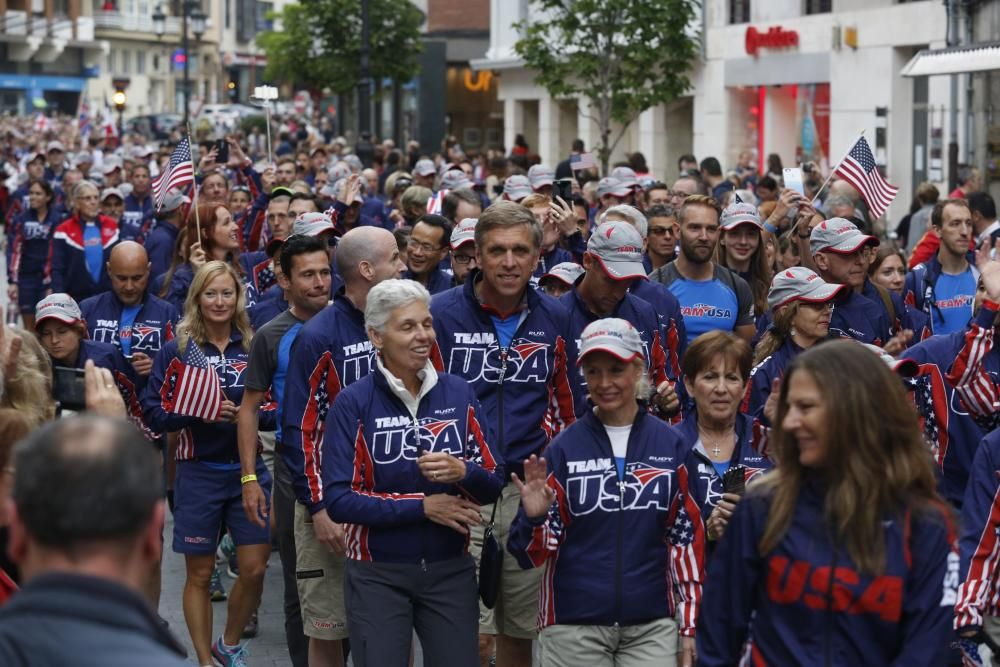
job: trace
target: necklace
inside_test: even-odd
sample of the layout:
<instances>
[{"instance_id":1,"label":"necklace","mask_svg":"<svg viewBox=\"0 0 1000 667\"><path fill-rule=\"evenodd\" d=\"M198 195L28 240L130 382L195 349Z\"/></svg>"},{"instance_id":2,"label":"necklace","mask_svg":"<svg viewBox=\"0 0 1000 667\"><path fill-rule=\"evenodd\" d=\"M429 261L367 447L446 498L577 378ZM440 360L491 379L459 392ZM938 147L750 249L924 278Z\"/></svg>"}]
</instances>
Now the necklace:
<instances>
[{"instance_id":1,"label":"necklace","mask_svg":"<svg viewBox=\"0 0 1000 667\"><path fill-rule=\"evenodd\" d=\"M699 426L699 435L705 445L711 447L710 451L713 457L719 457L722 451L719 445L719 440L716 440L714 446L705 436L706 431ZM735 441L735 430L724 436L720 439L724 442L731 439Z\"/></svg>"}]
</instances>

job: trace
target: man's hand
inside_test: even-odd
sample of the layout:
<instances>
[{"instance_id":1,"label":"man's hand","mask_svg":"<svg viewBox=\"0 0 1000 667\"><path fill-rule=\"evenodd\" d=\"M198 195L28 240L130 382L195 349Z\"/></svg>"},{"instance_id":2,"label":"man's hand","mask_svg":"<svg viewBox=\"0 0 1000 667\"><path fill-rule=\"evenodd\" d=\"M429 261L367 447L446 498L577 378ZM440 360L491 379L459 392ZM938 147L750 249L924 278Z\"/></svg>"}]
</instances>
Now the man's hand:
<instances>
[{"instance_id":1,"label":"man's hand","mask_svg":"<svg viewBox=\"0 0 1000 667\"><path fill-rule=\"evenodd\" d=\"M229 159L226 165L232 168L239 168L245 165L248 161L248 159L237 139L233 136L227 136L226 139L229 149Z\"/></svg>"},{"instance_id":2,"label":"man's hand","mask_svg":"<svg viewBox=\"0 0 1000 667\"><path fill-rule=\"evenodd\" d=\"M147 355L141 352L134 352L131 359L131 363L136 373L142 376L148 376L151 371L153 363L153 359Z\"/></svg>"},{"instance_id":3,"label":"man's hand","mask_svg":"<svg viewBox=\"0 0 1000 667\"><path fill-rule=\"evenodd\" d=\"M896 356L905 350L908 344L915 334L911 329L904 329L890 339L883 347L884 351L892 356Z\"/></svg>"},{"instance_id":4,"label":"man's hand","mask_svg":"<svg viewBox=\"0 0 1000 667\"><path fill-rule=\"evenodd\" d=\"M981 271L981 278L988 297L993 302L1000 303L1000 262L996 261L989 261L982 266Z\"/></svg>"},{"instance_id":5,"label":"man's hand","mask_svg":"<svg viewBox=\"0 0 1000 667\"><path fill-rule=\"evenodd\" d=\"M679 398L676 392L674 383L667 381L663 381L658 385L654 394L653 398L661 411L669 415L676 413L680 406Z\"/></svg>"},{"instance_id":6,"label":"man's hand","mask_svg":"<svg viewBox=\"0 0 1000 667\"><path fill-rule=\"evenodd\" d=\"M92 360L87 360L85 364L85 402L87 411L103 416L115 418L123 418L127 416L124 401L109 369L96 366Z\"/></svg>"},{"instance_id":7,"label":"man's hand","mask_svg":"<svg viewBox=\"0 0 1000 667\"><path fill-rule=\"evenodd\" d=\"M262 489L257 481L250 481L242 485L242 498L244 511L249 521L262 528L267 528L269 524L269 505L268 500Z\"/></svg>"},{"instance_id":8,"label":"man's hand","mask_svg":"<svg viewBox=\"0 0 1000 667\"><path fill-rule=\"evenodd\" d=\"M361 189L360 174L353 174L347 178L346 185L342 187L340 195L337 200L349 208L360 194Z\"/></svg>"},{"instance_id":9,"label":"man's hand","mask_svg":"<svg viewBox=\"0 0 1000 667\"><path fill-rule=\"evenodd\" d=\"M200 159L198 170L204 175L212 172L218 169L220 165L216 163L215 159L218 152L217 148L213 146L213 147L205 156Z\"/></svg>"},{"instance_id":10,"label":"man's hand","mask_svg":"<svg viewBox=\"0 0 1000 667\"><path fill-rule=\"evenodd\" d=\"M482 523L479 506L466 499L446 494L436 494L423 497L423 506L425 517L434 522L448 527L464 535L468 535L470 526Z\"/></svg>"},{"instance_id":11,"label":"man's hand","mask_svg":"<svg viewBox=\"0 0 1000 667\"><path fill-rule=\"evenodd\" d=\"M343 557L346 553L346 545L345 532L342 525L335 523L329 516L325 508L312 515L313 530L318 541L330 552Z\"/></svg>"}]
</instances>

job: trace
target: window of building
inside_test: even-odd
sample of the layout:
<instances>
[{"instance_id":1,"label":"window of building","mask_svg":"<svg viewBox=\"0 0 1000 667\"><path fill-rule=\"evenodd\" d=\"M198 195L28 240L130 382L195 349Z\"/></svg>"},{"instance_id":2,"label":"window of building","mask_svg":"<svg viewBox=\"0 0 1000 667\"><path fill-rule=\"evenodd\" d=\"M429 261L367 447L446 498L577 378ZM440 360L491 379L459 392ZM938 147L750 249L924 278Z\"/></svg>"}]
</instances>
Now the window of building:
<instances>
[{"instance_id":1,"label":"window of building","mask_svg":"<svg viewBox=\"0 0 1000 667\"><path fill-rule=\"evenodd\" d=\"M107 70L109 74L113 74L115 72L116 58L116 51L114 48L110 48L107 54Z\"/></svg>"},{"instance_id":2,"label":"window of building","mask_svg":"<svg viewBox=\"0 0 1000 667\"><path fill-rule=\"evenodd\" d=\"M232 10L231 5L231 0L225 0L224 17L225 15L225 28L230 30L231 26L231 14Z\"/></svg>"},{"instance_id":3,"label":"window of building","mask_svg":"<svg viewBox=\"0 0 1000 667\"><path fill-rule=\"evenodd\" d=\"M145 52L139 49L136 53L136 59L135 64L136 74L141 75L146 73L146 65Z\"/></svg>"},{"instance_id":4,"label":"window of building","mask_svg":"<svg viewBox=\"0 0 1000 667\"><path fill-rule=\"evenodd\" d=\"M832 11L832 0L805 0L805 14L810 15L814 14L829 13Z\"/></svg>"},{"instance_id":5,"label":"window of building","mask_svg":"<svg viewBox=\"0 0 1000 667\"><path fill-rule=\"evenodd\" d=\"M120 69L121 73L126 75L130 73L130 68L131 52L126 49L122 49L120 53L121 55Z\"/></svg>"},{"instance_id":6,"label":"window of building","mask_svg":"<svg viewBox=\"0 0 1000 667\"><path fill-rule=\"evenodd\" d=\"M750 23L750 0L729 0L729 23L733 24Z\"/></svg>"}]
</instances>

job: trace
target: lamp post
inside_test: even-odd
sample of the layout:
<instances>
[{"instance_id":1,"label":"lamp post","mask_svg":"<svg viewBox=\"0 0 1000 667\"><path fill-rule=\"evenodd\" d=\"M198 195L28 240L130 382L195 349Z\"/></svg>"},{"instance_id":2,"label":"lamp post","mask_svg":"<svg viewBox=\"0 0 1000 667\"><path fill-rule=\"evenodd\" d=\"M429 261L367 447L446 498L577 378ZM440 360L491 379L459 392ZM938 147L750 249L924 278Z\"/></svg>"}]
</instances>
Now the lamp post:
<instances>
[{"instance_id":1,"label":"lamp post","mask_svg":"<svg viewBox=\"0 0 1000 667\"><path fill-rule=\"evenodd\" d=\"M123 113L127 102L127 97L125 91L122 89L118 89L112 96L112 101L118 113L118 130L119 142L124 138Z\"/></svg>"},{"instance_id":2,"label":"lamp post","mask_svg":"<svg viewBox=\"0 0 1000 667\"><path fill-rule=\"evenodd\" d=\"M206 15L201 11L200 0L182 0L182 47L184 59L183 64L183 79L182 88L184 101L183 106L183 121L186 128L189 123L191 84L189 74L190 46L189 39L189 30L194 33L195 41L198 42L205 33L206 25ZM162 5L158 5L152 17L155 32L158 37L162 37L166 30L166 17Z\"/></svg>"}]
</instances>

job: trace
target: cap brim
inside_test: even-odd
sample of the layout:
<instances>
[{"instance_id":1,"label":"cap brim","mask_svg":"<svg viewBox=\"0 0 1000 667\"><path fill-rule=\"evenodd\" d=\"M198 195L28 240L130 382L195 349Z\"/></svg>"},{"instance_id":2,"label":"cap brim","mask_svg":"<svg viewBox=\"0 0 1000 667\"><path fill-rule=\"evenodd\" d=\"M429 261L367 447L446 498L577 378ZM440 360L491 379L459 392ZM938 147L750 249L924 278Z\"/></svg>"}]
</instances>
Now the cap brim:
<instances>
[{"instance_id":1,"label":"cap brim","mask_svg":"<svg viewBox=\"0 0 1000 667\"><path fill-rule=\"evenodd\" d=\"M757 220L745 218L733 221L720 226L721 231L729 231L743 225L751 225L759 229L763 229L763 224Z\"/></svg>"},{"instance_id":2,"label":"cap brim","mask_svg":"<svg viewBox=\"0 0 1000 667\"><path fill-rule=\"evenodd\" d=\"M628 363L638 358L642 359L642 353L629 350L622 345L618 345L610 343L598 343L578 354L577 365L581 365L585 357L595 352L606 352L621 361Z\"/></svg>"},{"instance_id":3,"label":"cap brim","mask_svg":"<svg viewBox=\"0 0 1000 667\"><path fill-rule=\"evenodd\" d=\"M536 190L539 188L547 186L552 186L554 183L554 179L549 179L545 178L547 179L543 179L531 183L532 189Z\"/></svg>"},{"instance_id":4,"label":"cap brim","mask_svg":"<svg viewBox=\"0 0 1000 667\"><path fill-rule=\"evenodd\" d=\"M462 238L455 241L451 241L449 244L452 250L455 250L466 244L475 243L475 237L468 237L466 238Z\"/></svg>"},{"instance_id":5,"label":"cap brim","mask_svg":"<svg viewBox=\"0 0 1000 667\"><path fill-rule=\"evenodd\" d=\"M803 295L796 295L788 298L770 307L772 312L795 301L801 301L807 303L826 303L836 299L843 294L848 286L841 284L826 283L815 286L817 287Z\"/></svg>"},{"instance_id":6,"label":"cap brim","mask_svg":"<svg viewBox=\"0 0 1000 667\"><path fill-rule=\"evenodd\" d=\"M646 279L647 275L645 268L641 262L609 262L601 258L595 253L591 252L591 254L598 262L610 279L621 281L625 280Z\"/></svg>"},{"instance_id":7,"label":"cap brim","mask_svg":"<svg viewBox=\"0 0 1000 667\"><path fill-rule=\"evenodd\" d=\"M83 320L80 319L54 313L44 315L36 318L34 327L37 330L41 323L46 320L54 320L71 325Z\"/></svg>"},{"instance_id":8,"label":"cap brim","mask_svg":"<svg viewBox=\"0 0 1000 667\"><path fill-rule=\"evenodd\" d=\"M549 278L555 279L568 286L572 287L574 283L565 276L550 272L542 275L539 279L539 281Z\"/></svg>"},{"instance_id":9,"label":"cap brim","mask_svg":"<svg viewBox=\"0 0 1000 667\"><path fill-rule=\"evenodd\" d=\"M865 245L871 244L876 246L880 245L880 240L874 236L862 235L859 237L855 237L843 241L835 245L824 248L820 252L832 252L838 254L851 254L855 252L860 248Z\"/></svg>"}]
</instances>

